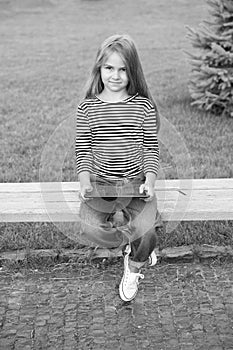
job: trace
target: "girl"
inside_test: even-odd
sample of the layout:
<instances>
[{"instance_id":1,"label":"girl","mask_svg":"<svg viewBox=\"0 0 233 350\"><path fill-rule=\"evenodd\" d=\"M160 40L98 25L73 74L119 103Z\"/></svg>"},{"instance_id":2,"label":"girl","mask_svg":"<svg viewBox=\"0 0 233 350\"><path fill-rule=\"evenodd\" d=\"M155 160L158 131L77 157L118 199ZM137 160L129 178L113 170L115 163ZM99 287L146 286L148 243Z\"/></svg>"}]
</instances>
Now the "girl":
<instances>
[{"instance_id":1,"label":"girl","mask_svg":"<svg viewBox=\"0 0 233 350\"><path fill-rule=\"evenodd\" d=\"M99 48L91 75L84 101L77 108L77 131L75 151L76 151L77 171L80 183L81 208L80 206L81 232L90 241L102 247L124 247L124 273L119 288L120 298L125 301L130 301L137 295L139 279L144 277L140 272L141 267L149 260L151 265L156 264L156 256L153 251L157 243L156 232L162 225L157 209L157 204L154 190L159 161L159 152L157 134L159 123L158 111L147 86L142 68L134 42L128 35L115 35L106 39ZM92 191L94 185L99 184L117 186L129 186L138 185L141 193L146 192L147 196L145 200L138 198L97 198L87 199L88 192ZM116 212L120 207L128 221L114 227L109 220L111 213Z\"/></svg>"}]
</instances>

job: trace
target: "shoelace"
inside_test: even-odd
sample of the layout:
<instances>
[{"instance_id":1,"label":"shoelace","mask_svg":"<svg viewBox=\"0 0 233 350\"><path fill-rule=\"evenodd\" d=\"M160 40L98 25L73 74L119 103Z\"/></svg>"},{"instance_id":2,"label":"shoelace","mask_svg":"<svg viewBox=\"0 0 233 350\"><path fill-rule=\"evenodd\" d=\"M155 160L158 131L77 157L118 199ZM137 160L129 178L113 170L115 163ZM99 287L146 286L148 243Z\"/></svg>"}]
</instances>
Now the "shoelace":
<instances>
[{"instance_id":1,"label":"shoelace","mask_svg":"<svg viewBox=\"0 0 233 350\"><path fill-rule=\"evenodd\" d=\"M138 286L139 282L139 278L144 279L144 275L140 273L131 273L131 271L128 277L129 279L128 278L128 283L129 287L131 284L132 286L136 283Z\"/></svg>"}]
</instances>

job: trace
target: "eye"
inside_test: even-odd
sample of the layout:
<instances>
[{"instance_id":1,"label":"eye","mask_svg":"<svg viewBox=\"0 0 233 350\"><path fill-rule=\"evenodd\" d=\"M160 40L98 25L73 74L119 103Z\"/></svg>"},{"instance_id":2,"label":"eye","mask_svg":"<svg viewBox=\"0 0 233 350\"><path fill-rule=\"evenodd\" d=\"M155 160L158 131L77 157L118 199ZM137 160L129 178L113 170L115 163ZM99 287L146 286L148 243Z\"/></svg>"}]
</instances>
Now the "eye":
<instances>
[{"instance_id":1,"label":"eye","mask_svg":"<svg viewBox=\"0 0 233 350\"><path fill-rule=\"evenodd\" d=\"M124 67L122 68L121 69L122 72L126 72L126 68Z\"/></svg>"},{"instance_id":2,"label":"eye","mask_svg":"<svg viewBox=\"0 0 233 350\"><path fill-rule=\"evenodd\" d=\"M110 66L105 66L103 67L107 70L112 70L114 68Z\"/></svg>"}]
</instances>

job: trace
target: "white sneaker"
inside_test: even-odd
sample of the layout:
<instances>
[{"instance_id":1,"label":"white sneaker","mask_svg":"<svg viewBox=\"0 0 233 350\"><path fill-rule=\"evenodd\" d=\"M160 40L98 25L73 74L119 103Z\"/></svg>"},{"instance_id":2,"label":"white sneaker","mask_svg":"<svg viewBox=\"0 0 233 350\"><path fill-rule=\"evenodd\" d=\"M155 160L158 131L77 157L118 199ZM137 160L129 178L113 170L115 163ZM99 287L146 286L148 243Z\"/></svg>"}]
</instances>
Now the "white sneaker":
<instances>
[{"instance_id":1,"label":"white sneaker","mask_svg":"<svg viewBox=\"0 0 233 350\"><path fill-rule=\"evenodd\" d=\"M121 282L119 286L119 292L120 296L123 301L130 301L135 298L136 295L138 291L139 279L139 278L143 279L144 275L140 273L135 273L130 271L129 266L129 260L130 246L127 252L127 253L124 258L124 274L122 278Z\"/></svg>"},{"instance_id":2,"label":"white sneaker","mask_svg":"<svg viewBox=\"0 0 233 350\"><path fill-rule=\"evenodd\" d=\"M148 259L148 265L150 266L154 266L157 262L157 257L155 251L152 251L152 252Z\"/></svg>"}]
</instances>

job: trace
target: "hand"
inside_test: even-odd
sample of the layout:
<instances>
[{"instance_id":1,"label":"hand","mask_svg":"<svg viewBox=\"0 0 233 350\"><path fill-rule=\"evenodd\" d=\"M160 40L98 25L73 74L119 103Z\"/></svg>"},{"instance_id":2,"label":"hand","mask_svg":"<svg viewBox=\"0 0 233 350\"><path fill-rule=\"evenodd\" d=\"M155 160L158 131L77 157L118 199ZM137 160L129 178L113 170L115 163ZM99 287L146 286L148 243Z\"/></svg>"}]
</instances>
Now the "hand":
<instances>
[{"instance_id":1,"label":"hand","mask_svg":"<svg viewBox=\"0 0 233 350\"><path fill-rule=\"evenodd\" d=\"M143 200L147 202L152 201L155 195L155 190L153 185L152 187L152 185L145 182L145 183L140 186L139 191L140 194L145 193L146 193L148 197L147 198L143 198Z\"/></svg>"},{"instance_id":2,"label":"hand","mask_svg":"<svg viewBox=\"0 0 233 350\"><path fill-rule=\"evenodd\" d=\"M81 201L86 201L90 199L90 198L85 197L85 196L87 192L91 192L93 190L93 186L92 188L91 184L80 184L80 197Z\"/></svg>"}]
</instances>

